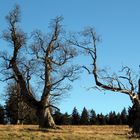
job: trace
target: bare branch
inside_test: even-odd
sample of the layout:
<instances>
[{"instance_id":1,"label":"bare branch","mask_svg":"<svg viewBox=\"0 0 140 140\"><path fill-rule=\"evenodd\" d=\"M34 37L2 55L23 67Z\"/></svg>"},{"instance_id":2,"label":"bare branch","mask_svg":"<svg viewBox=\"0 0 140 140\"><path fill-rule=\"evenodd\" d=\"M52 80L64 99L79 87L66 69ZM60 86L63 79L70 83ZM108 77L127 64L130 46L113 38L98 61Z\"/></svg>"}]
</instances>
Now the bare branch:
<instances>
[{"instance_id":1,"label":"bare branch","mask_svg":"<svg viewBox=\"0 0 140 140\"><path fill-rule=\"evenodd\" d=\"M90 74L91 74L91 70L89 70L86 66L82 66L82 68L83 68Z\"/></svg>"},{"instance_id":2,"label":"bare branch","mask_svg":"<svg viewBox=\"0 0 140 140\"><path fill-rule=\"evenodd\" d=\"M93 29L94 28L90 28L83 32L83 35L87 40L91 40L87 42L89 43L83 46L81 45L82 43L79 44L78 41L71 41L72 44L78 46L78 47L83 49L89 54L92 59L92 62L93 68L92 72L94 76L95 82L97 86L105 90L111 90L109 91L120 92L129 95L132 100L133 100L133 95L136 94L134 91L135 88L134 87L133 81L131 75L131 71L128 67L124 67L123 70L124 71L126 71L126 76L108 76L110 75L104 76L99 76L98 71L99 71L97 67L97 52L96 45L99 40L96 33ZM122 83L120 79L124 79L128 81L129 85L132 88L130 89L126 87L128 86L126 86ZM88 72L90 75L90 70L85 67L84 65L84 67ZM92 45L92 49L91 47L89 48L90 45Z\"/></svg>"},{"instance_id":3,"label":"bare branch","mask_svg":"<svg viewBox=\"0 0 140 140\"><path fill-rule=\"evenodd\" d=\"M0 79L1 82L4 82L12 79L16 79L15 78L14 74L13 76L5 78L6 79Z\"/></svg>"},{"instance_id":4,"label":"bare branch","mask_svg":"<svg viewBox=\"0 0 140 140\"><path fill-rule=\"evenodd\" d=\"M59 111L61 110L57 107L53 105L49 105L51 104L48 105L44 107L47 108L52 108L50 107L57 109Z\"/></svg>"}]
</instances>

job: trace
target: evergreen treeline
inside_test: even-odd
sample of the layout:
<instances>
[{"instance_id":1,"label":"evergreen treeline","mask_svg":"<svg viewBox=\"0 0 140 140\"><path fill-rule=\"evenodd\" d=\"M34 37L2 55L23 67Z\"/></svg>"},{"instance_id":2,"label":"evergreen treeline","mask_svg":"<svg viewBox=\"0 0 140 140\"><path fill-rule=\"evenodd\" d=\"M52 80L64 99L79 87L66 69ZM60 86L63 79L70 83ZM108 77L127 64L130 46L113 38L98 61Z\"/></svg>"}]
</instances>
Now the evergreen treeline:
<instances>
[{"instance_id":1,"label":"evergreen treeline","mask_svg":"<svg viewBox=\"0 0 140 140\"><path fill-rule=\"evenodd\" d=\"M111 112L105 115L101 114L103 113L97 114L96 113L94 109L93 111L93 109L89 111L84 107L81 114L80 114L76 108L75 106L74 108L71 115L70 115L67 113L62 114L61 112L57 111L56 110L54 114L53 115L54 119L56 123L56 124L61 125L127 125L128 123L128 116L129 118L128 111L126 109L125 107L120 113L118 113L114 112L116 111Z\"/></svg>"},{"instance_id":2,"label":"evergreen treeline","mask_svg":"<svg viewBox=\"0 0 140 140\"><path fill-rule=\"evenodd\" d=\"M95 110L89 110L89 111L84 107L81 113L81 115L76 108L75 106L71 114L65 113L64 114L57 110L53 113L52 113L56 124L59 125L128 125L126 124L130 125L133 120L131 108L128 109L128 112L125 107L120 113L116 113L115 111L111 111L111 112L105 115L101 113L100 114L96 114ZM17 113L18 115L17 109L13 108L13 109L7 107L9 106L4 106L4 107L0 105L0 124L7 124L5 123L16 124L18 121ZM34 113L32 113L32 110L27 110L21 110L26 112L25 113L23 112L25 120L24 118L23 122L25 124L36 124L38 123ZM28 112L25 111L30 111ZM9 111L10 109L10 113Z\"/></svg>"}]
</instances>

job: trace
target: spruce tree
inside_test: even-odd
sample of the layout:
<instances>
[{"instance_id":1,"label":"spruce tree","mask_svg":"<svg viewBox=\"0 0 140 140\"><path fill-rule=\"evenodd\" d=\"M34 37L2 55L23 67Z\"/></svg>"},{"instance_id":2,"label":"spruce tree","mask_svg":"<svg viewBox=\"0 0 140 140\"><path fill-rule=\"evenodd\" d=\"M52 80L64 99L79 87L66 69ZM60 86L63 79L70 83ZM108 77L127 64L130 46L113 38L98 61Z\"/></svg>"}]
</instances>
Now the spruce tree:
<instances>
[{"instance_id":1,"label":"spruce tree","mask_svg":"<svg viewBox=\"0 0 140 140\"><path fill-rule=\"evenodd\" d=\"M89 114L86 108L84 107L82 112L80 120L80 124L84 125L88 125L89 123Z\"/></svg>"},{"instance_id":2,"label":"spruce tree","mask_svg":"<svg viewBox=\"0 0 140 140\"><path fill-rule=\"evenodd\" d=\"M62 125L62 113L59 111L57 109L53 115L54 120L57 125Z\"/></svg>"},{"instance_id":3,"label":"spruce tree","mask_svg":"<svg viewBox=\"0 0 140 140\"><path fill-rule=\"evenodd\" d=\"M127 118L128 115L127 114L126 108L124 108L121 113L121 117L120 115L123 126L124 125L126 125L128 121Z\"/></svg>"},{"instance_id":4,"label":"spruce tree","mask_svg":"<svg viewBox=\"0 0 140 140\"><path fill-rule=\"evenodd\" d=\"M121 114L119 113L117 113L116 118L117 125L122 125Z\"/></svg>"},{"instance_id":5,"label":"spruce tree","mask_svg":"<svg viewBox=\"0 0 140 140\"><path fill-rule=\"evenodd\" d=\"M79 125L80 123L80 116L77 109L76 108L75 106L72 112L72 117L71 115L72 119L71 121L73 125Z\"/></svg>"},{"instance_id":6,"label":"spruce tree","mask_svg":"<svg viewBox=\"0 0 140 140\"><path fill-rule=\"evenodd\" d=\"M98 115L98 121L100 125L105 125L106 124L106 120L104 115L102 113Z\"/></svg>"},{"instance_id":7,"label":"spruce tree","mask_svg":"<svg viewBox=\"0 0 140 140\"><path fill-rule=\"evenodd\" d=\"M114 110L112 113L112 110L109 114L109 120L108 121L110 122L107 122L111 125L113 125L117 124L116 118L116 114Z\"/></svg>"},{"instance_id":8,"label":"spruce tree","mask_svg":"<svg viewBox=\"0 0 140 140\"><path fill-rule=\"evenodd\" d=\"M97 124L97 118L95 110L92 109L90 112L90 124L93 125Z\"/></svg>"},{"instance_id":9,"label":"spruce tree","mask_svg":"<svg viewBox=\"0 0 140 140\"><path fill-rule=\"evenodd\" d=\"M69 114L67 112L65 113L64 114L57 110L56 112L55 110L55 113L53 115L54 120L57 125L70 125L71 123L71 118Z\"/></svg>"},{"instance_id":10,"label":"spruce tree","mask_svg":"<svg viewBox=\"0 0 140 140\"><path fill-rule=\"evenodd\" d=\"M62 124L65 125L70 125L71 123L71 117L67 112L63 114L62 117Z\"/></svg>"}]
</instances>

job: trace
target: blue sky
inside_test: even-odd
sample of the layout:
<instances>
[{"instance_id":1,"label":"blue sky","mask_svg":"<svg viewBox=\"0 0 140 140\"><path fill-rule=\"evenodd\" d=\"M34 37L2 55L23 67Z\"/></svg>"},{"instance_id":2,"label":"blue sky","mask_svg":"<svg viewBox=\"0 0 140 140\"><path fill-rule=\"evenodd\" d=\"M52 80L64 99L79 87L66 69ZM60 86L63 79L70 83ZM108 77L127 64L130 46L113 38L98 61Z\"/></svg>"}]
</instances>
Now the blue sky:
<instances>
[{"instance_id":1,"label":"blue sky","mask_svg":"<svg viewBox=\"0 0 140 140\"><path fill-rule=\"evenodd\" d=\"M58 16L63 16L64 18L63 24L65 29L69 31L78 31L82 30L85 26L94 26L98 34L101 36L102 40L99 44L98 53L98 63L100 67L110 67L112 71L119 71L122 65L126 65L132 67L136 71L138 71L139 62L140 42L140 4L140 0L76 0L0 0L0 32L7 28L5 17L9 11L17 2L21 7L22 15L22 19L21 26L25 32L29 33L37 28L47 32L50 20ZM94 78L84 74L79 80L73 83L73 89L69 93L69 97L61 101L58 105L62 112L71 112L74 106L76 106L80 113L84 106L88 109L95 109L99 114L100 112L107 113L112 110L119 111L123 109L124 107L128 107L131 103L128 96L122 94L109 92L106 91L105 93L94 90L87 90L89 87L94 85ZM3 41L0 41L0 47L3 48L5 44ZM88 59L84 61L89 65ZM1 91L4 89L1 83Z\"/></svg>"}]
</instances>

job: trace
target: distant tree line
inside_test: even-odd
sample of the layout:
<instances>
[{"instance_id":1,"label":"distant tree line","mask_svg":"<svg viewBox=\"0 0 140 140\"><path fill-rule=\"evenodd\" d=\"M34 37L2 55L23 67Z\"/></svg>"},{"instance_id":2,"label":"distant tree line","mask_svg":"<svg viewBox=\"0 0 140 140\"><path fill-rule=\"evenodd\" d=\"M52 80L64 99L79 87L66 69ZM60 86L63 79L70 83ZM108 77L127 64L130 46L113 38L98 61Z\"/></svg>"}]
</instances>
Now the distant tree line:
<instances>
[{"instance_id":1,"label":"distant tree line","mask_svg":"<svg viewBox=\"0 0 140 140\"><path fill-rule=\"evenodd\" d=\"M103 113L97 114L96 113L94 109L93 111L93 109L89 111L84 107L81 114L80 114L76 108L75 106L72 112L72 114L68 114L67 112L65 113L64 114L58 111L55 111L55 113L53 115L55 121L57 125L127 125L129 122L129 116L128 112L125 107L120 113L116 113L115 111L111 111L111 112L105 115L101 114ZM130 110L130 109L131 108L127 109Z\"/></svg>"},{"instance_id":2,"label":"distant tree line","mask_svg":"<svg viewBox=\"0 0 140 140\"><path fill-rule=\"evenodd\" d=\"M71 114L65 113L61 113L60 111L56 110L57 111L52 111L52 115L57 125L131 125L131 124L133 120L132 111L130 107L127 111L125 107L119 114L114 111L112 111L105 115L101 113L99 114L96 113L95 110L88 110L84 107L81 113L81 115L75 106ZM38 124L38 120L35 113L34 114L34 110L31 110L27 105L23 103L19 105L17 104L16 100L14 100L8 99L5 106L0 106L0 124L8 124L6 123L13 124L18 124L20 119L20 123L27 124Z\"/></svg>"}]
</instances>

